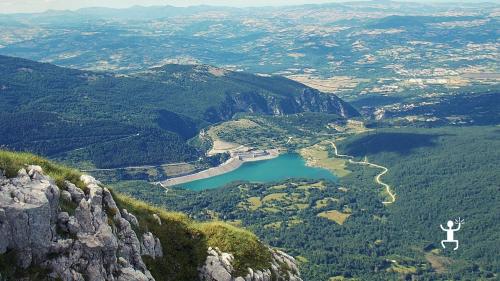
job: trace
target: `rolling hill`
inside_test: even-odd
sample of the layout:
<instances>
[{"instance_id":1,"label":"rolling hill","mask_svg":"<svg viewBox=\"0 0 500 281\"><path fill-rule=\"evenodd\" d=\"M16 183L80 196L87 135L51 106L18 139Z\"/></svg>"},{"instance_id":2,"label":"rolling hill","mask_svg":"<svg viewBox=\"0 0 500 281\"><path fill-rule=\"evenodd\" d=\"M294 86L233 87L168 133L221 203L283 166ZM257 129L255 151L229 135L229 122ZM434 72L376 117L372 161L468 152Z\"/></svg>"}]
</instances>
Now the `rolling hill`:
<instances>
[{"instance_id":1,"label":"rolling hill","mask_svg":"<svg viewBox=\"0 0 500 281\"><path fill-rule=\"evenodd\" d=\"M242 112L269 115L281 115L304 112L324 112L346 117L359 116L358 111L334 95L328 95L288 79L274 76L266 77L230 71L203 65L167 65L129 76L76 70L12 57L0 56L0 145L13 150L26 150L54 158L101 168L186 161L197 159L204 152L186 143L202 128L213 123L231 119L234 114Z\"/></svg>"}]
</instances>

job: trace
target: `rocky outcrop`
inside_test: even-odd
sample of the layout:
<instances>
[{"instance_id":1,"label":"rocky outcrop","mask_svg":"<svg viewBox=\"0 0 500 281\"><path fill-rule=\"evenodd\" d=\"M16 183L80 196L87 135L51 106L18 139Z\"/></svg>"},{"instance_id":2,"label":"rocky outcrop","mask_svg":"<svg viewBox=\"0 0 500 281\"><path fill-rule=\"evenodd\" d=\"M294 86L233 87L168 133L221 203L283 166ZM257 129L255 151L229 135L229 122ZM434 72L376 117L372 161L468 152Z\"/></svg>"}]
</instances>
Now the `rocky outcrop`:
<instances>
[{"instance_id":1,"label":"rocky outcrop","mask_svg":"<svg viewBox=\"0 0 500 281\"><path fill-rule=\"evenodd\" d=\"M267 95L257 92L248 92L227 94L220 106L209 108L205 114L205 119L215 122L227 120L231 119L235 114L240 112L259 113L259 114L280 116L288 114L292 114L306 112L318 112L336 114L345 118L359 116L359 112L343 100L332 94L325 94L311 88L304 87L300 92L293 94L280 96L278 95Z\"/></svg>"},{"instance_id":2,"label":"rocky outcrop","mask_svg":"<svg viewBox=\"0 0 500 281\"><path fill-rule=\"evenodd\" d=\"M148 232L143 234L142 238L141 249L141 254L149 256L153 258L161 257L163 256L163 252L160 240L156 237L150 232Z\"/></svg>"},{"instance_id":3,"label":"rocky outcrop","mask_svg":"<svg viewBox=\"0 0 500 281\"><path fill-rule=\"evenodd\" d=\"M234 276L234 269L232 265L234 258L231 254L222 252L217 248L208 248L208 255L204 265L199 270L201 280L208 281L302 281L295 259L285 253L278 250L270 249L273 257L268 269L257 270L248 268L248 273L244 276Z\"/></svg>"},{"instance_id":4,"label":"rocky outcrop","mask_svg":"<svg viewBox=\"0 0 500 281\"><path fill-rule=\"evenodd\" d=\"M129 213L126 209L122 209L122 217L128 221L132 226L137 227L139 226L139 223L137 219L133 214Z\"/></svg>"},{"instance_id":5,"label":"rocky outcrop","mask_svg":"<svg viewBox=\"0 0 500 281\"><path fill-rule=\"evenodd\" d=\"M78 281L93 280L128 281L155 281L142 258L146 256L155 260L165 256L160 239L149 231L139 234L141 223L136 216L124 209L120 210L109 190L91 176L83 175L81 179L85 186L83 190L69 182L64 182L62 189L58 187L53 179L45 175L39 166L29 166L25 169L20 169L16 178L6 178L0 170L0 255L14 253L11 266L26 271L36 268L44 269L50 280ZM273 257L267 269L248 269L245 276L237 276L233 267L234 256L209 247L206 261L199 269L199 280L204 281L302 281L294 259L280 251L269 249ZM162 225L162 218L153 212L150 218L154 224ZM161 280L172 280L167 276L155 276ZM0 275L0 280L5 280L5 276Z\"/></svg>"},{"instance_id":6,"label":"rocky outcrop","mask_svg":"<svg viewBox=\"0 0 500 281\"><path fill-rule=\"evenodd\" d=\"M141 258L142 253L156 258L163 255L159 240L150 233L144 234L141 242L132 228L130 221L134 224L138 223L136 218L124 210L120 213L110 192L91 176L84 176L80 179L86 184L86 193L71 183L66 182L62 192L52 179L44 174L39 166L31 166L20 170L17 177L9 179L0 174L0 255L14 250L17 258L16 263L20 268L26 269L34 265L47 269L51 278L63 280L110 280L125 281L139 280L150 281L154 280Z\"/></svg>"}]
</instances>

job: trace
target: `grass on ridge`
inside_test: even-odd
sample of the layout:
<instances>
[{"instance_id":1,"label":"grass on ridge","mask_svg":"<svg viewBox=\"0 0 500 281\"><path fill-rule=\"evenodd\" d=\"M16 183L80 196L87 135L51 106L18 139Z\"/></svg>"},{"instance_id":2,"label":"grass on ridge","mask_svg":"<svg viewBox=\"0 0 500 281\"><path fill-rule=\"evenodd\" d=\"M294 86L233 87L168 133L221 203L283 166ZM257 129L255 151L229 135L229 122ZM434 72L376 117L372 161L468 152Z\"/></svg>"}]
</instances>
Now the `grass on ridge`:
<instances>
[{"instance_id":1,"label":"grass on ridge","mask_svg":"<svg viewBox=\"0 0 500 281\"><path fill-rule=\"evenodd\" d=\"M211 222L197 223L196 222L195 227L200 230L205 236L208 246L217 247L224 252L232 253L235 258L233 265L236 271L236 276L245 276L247 273L247 268L250 267L253 269L264 269L269 267L271 259L271 255L267 247L262 244L254 234L246 230L218 221Z\"/></svg>"},{"instance_id":2,"label":"grass on ridge","mask_svg":"<svg viewBox=\"0 0 500 281\"><path fill-rule=\"evenodd\" d=\"M55 180L57 185L62 189L64 185L64 181L68 181L71 182L82 189L86 188L84 184L80 179L81 174L78 170L69 168L65 166L57 164L42 157L30 153L20 152L13 152L5 150L0 150L0 170L4 171L5 175L11 178L17 176L18 171L22 168L25 168L29 165L37 165L41 166L45 174L51 177Z\"/></svg>"},{"instance_id":3,"label":"grass on ridge","mask_svg":"<svg viewBox=\"0 0 500 281\"><path fill-rule=\"evenodd\" d=\"M233 265L237 274L245 276L248 268L259 270L270 268L271 254L267 247L259 241L253 233L226 223L217 221L200 223L189 218L186 214L167 210L110 190L119 209L126 209L137 217L139 223L138 227L133 227L139 238L146 232L151 232L160 239L164 254L162 258L153 259L143 255L144 261L157 281L190 281L198 279L198 267L204 263L206 259L208 247L218 247L221 251L233 254L235 258ZM13 152L0 149L0 168L7 177L15 177L19 169L24 168L28 165L37 165L41 166L45 174L55 179L58 186L62 187L65 179L85 190L85 185L80 180L81 173L76 170L57 164L34 154ZM4 263L2 259L6 255L0 255L0 272ZM161 219L161 226L153 215L154 215L155 214ZM69 207L61 205L62 208Z\"/></svg>"},{"instance_id":4,"label":"grass on ridge","mask_svg":"<svg viewBox=\"0 0 500 281\"><path fill-rule=\"evenodd\" d=\"M221 251L233 254L235 258L233 264L236 274L245 276L249 267L255 270L270 268L271 254L265 245L261 243L255 235L249 231L220 221L204 222L196 222L183 213L168 211L162 208L154 206L125 195L113 192L113 196L120 209L124 208L138 217L139 224L138 235L150 231L161 240L165 258L153 260L146 257L145 261L156 280L197 280L197 268L205 261L208 247L218 247ZM158 224L153 214L159 215L163 225ZM171 275L173 279L161 279Z\"/></svg>"}]
</instances>

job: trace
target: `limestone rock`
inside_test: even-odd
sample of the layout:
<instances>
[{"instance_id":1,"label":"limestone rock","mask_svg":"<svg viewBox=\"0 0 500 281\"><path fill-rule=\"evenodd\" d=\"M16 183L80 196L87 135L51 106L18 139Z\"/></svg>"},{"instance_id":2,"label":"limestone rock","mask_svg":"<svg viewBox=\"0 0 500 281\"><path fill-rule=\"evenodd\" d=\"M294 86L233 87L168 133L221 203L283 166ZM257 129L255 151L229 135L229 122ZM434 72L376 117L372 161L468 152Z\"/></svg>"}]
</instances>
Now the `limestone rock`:
<instances>
[{"instance_id":1,"label":"limestone rock","mask_svg":"<svg viewBox=\"0 0 500 281\"><path fill-rule=\"evenodd\" d=\"M153 214L153 218L157 221L158 225L160 225L161 227L162 223L160 218L157 214Z\"/></svg>"},{"instance_id":2,"label":"limestone rock","mask_svg":"<svg viewBox=\"0 0 500 281\"><path fill-rule=\"evenodd\" d=\"M66 201L70 202L72 201L72 197L70 193L68 191L64 190L61 193L61 199L65 200Z\"/></svg>"},{"instance_id":3,"label":"limestone rock","mask_svg":"<svg viewBox=\"0 0 500 281\"><path fill-rule=\"evenodd\" d=\"M147 255L153 258L161 257L163 256L163 252L160 240L156 237L150 232L148 232L143 234L142 238L141 249L141 254L143 255Z\"/></svg>"},{"instance_id":4,"label":"limestone rock","mask_svg":"<svg viewBox=\"0 0 500 281\"><path fill-rule=\"evenodd\" d=\"M28 171L28 176L33 179L39 179L43 178L42 173L43 175L43 171L41 167L36 165L29 165L26 170Z\"/></svg>"},{"instance_id":5,"label":"limestone rock","mask_svg":"<svg viewBox=\"0 0 500 281\"><path fill-rule=\"evenodd\" d=\"M116 281L155 281L142 259L143 254L154 259L164 256L161 242L167 243L171 241L161 241L151 232L141 233L139 238L133 227L139 227L138 219L126 210L119 211L110 191L103 187L100 182L87 175L81 177L81 181L86 185L85 193L71 182L65 182L62 192L53 179L45 175L40 166L29 166L20 170L15 178L7 178L0 172L0 255L10 251L15 252L17 266L24 269L36 265L49 271L49 278L66 281L103 280ZM234 258L232 254L222 252L216 248L209 248L206 261L199 269L200 280L213 281L269 281L273 278L277 281L301 281L300 276L295 260L290 256L280 251L269 249L272 254L272 260L266 269L249 269L245 276L234 276ZM76 204L67 204L62 212L60 204L61 200L71 201ZM153 217L160 226L163 221L154 213Z\"/></svg>"},{"instance_id":6,"label":"limestone rock","mask_svg":"<svg viewBox=\"0 0 500 281\"><path fill-rule=\"evenodd\" d=\"M122 217L128 221L132 226L136 227L140 226L139 225L137 218L134 215L130 213L125 209L123 209L122 212Z\"/></svg>"},{"instance_id":7,"label":"limestone rock","mask_svg":"<svg viewBox=\"0 0 500 281\"><path fill-rule=\"evenodd\" d=\"M208 250L208 255L204 265L200 270L200 279L206 281L232 281L233 279L231 275L232 271L231 265L225 263L228 259L222 259L222 253L216 248L214 249L210 247ZM230 259L232 262L232 257Z\"/></svg>"},{"instance_id":8,"label":"limestone rock","mask_svg":"<svg viewBox=\"0 0 500 281\"><path fill-rule=\"evenodd\" d=\"M64 183L67 190L71 195L73 202L78 203L85 197L85 195L83 191L75 185L72 183L68 181L65 181Z\"/></svg>"},{"instance_id":9,"label":"limestone rock","mask_svg":"<svg viewBox=\"0 0 500 281\"><path fill-rule=\"evenodd\" d=\"M117 281L146 281L150 280L148 278L143 272L131 269L132 268L125 268L121 270L121 273Z\"/></svg>"},{"instance_id":10,"label":"limestone rock","mask_svg":"<svg viewBox=\"0 0 500 281\"><path fill-rule=\"evenodd\" d=\"M205 281L269 281L273 280L282 281L302 281L294 258L281 251L269 249L272 255L272 260L268 268L263 270L256 270L249 268L245 277L239 276L233 276L234 269L232 265L234 258L231 254L222 252L217 248L208 248L208 255L204 265L199 268L199 272L200 280Z\"/></svg>"},{"instance_id":11,"label":"limestone rock","mask_svg":"<svg viewBox=\"0 0 500 281\"><path fill-rule=\"evenodd\" d=\"M0 255L12 249L16 254L18 267L25 268L35 265L45 268L50 272L49 276L54 279L67 280L105 280L118 281L139 280L150 281L154 280L141 258L141 243L129 224L117 211L112 218L108 218L108 211L117 208L109 190L102 188L100 182L89 176L82 176L82 180L86 185L88 190L87 195L71 183L65 182L65 191L60 191L53 179L43 174L42 168L38 166L28 166L27 169L20 169L17 177L10 179L1 176L0 185L0 242ZM60 211L59 198L77 203L77 208L69 213ZM157 238L153 237L152 243L154 256L160 252L156 248Z\"/></svg>"}]
</instances>

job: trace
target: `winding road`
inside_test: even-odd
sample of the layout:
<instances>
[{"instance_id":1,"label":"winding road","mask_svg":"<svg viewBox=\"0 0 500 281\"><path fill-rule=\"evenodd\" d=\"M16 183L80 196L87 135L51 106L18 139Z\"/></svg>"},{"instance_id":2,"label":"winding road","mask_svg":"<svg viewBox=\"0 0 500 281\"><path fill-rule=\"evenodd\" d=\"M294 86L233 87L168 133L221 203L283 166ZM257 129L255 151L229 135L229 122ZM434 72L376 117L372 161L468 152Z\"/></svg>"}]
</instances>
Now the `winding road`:
<instances>
[{"instance_id":1,"label":"winding road","mask_svg":"<svg viewBox=\"0 0 500 281\"><path fill-rule=\"evenodd\" d=\"M334 149L335 157L348 158L350 163L365 165L372 167L379 168L377 169L382 169L382 172L376 175L375 178L375 182L378 184L383 186L389 195L391 199L388 201L384 201L381 203L386 204L391 204L395 202L396 198L395 193L393 193L389 185L381 181L381 177L386 174L389 170L386 167L376 164L368 162L365 158L365 161L355 161L353 160L353 156L343 154L339 154L338 151L337 147L333 141L328 141L332 146Z\"/></svg>"}]
</instances>

